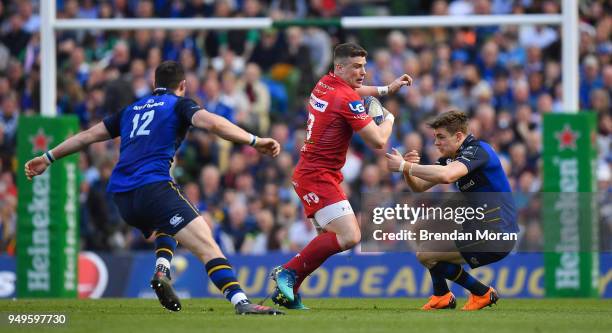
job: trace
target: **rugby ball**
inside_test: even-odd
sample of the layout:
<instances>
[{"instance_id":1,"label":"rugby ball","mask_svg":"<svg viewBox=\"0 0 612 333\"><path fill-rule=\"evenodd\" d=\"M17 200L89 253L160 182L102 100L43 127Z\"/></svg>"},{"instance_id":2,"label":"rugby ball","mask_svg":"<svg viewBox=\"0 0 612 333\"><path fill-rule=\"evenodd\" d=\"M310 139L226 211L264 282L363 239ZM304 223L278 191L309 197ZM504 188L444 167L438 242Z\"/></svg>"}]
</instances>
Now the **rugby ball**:
<instances>
[{"instance_id":1,"label":"rugby ball","mask_svg":"<svg viewBox=\"0 0 612 333\"><path fill-rule=\"evenodd\" d=\"M374 120L374 122L378 125L383 122L386 114L385 111L386 111L380 102L377 98L372 96L369 96L364 99L364 104L366 111L370 117Z\"/></svg>"}]
</instances>

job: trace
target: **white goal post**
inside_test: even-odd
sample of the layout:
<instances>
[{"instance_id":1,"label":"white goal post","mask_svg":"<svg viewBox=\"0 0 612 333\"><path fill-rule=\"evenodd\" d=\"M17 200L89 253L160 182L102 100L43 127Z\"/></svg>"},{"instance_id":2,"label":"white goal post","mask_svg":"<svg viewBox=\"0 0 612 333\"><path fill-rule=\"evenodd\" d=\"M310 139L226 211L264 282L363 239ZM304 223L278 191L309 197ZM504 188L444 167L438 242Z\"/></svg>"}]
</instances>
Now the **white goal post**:
<instances>
[{"instance_id":1,"label":"white goal post","mask_svg":"<svg viewBox=\"0 0 612 333\"><path fill-rule=\"evenodd\" d=\"M357 29L361 28L376 29L431 27L526 25L544 24L549 25L561 25L562 51L562 76L563 108L565 112L577 112L579 108L579 63L578 0L562 0L562 14L487 15L455 16L406 16L344 17L340 19L340 26L344 28ZM56 117L57 75L56 42L55 34L56 30L76 30L91 29L100 30L179 29L196 30L207 29L211 30L264 29L272 27L275 22L269 18L238 18L234 19L220 18L158 19L56 19L56 1L41 1L41 115Z\"/></svg>"}]
</instances>

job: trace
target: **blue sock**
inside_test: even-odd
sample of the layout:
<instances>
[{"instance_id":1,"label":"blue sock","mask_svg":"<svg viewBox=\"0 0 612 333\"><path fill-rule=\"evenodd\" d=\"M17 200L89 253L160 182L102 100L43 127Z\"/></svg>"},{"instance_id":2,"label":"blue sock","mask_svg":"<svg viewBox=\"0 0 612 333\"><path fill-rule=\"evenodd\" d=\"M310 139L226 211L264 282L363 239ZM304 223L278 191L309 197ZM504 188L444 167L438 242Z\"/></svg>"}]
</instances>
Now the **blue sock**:
<instances>
[{"instance_id":1,"label":"blue sock","mask_svg":"<svg viewBox=\"0 0 612 333\"><path fill-rule=\"evenodd\" d=\"M461 265L444 262L439 262L431 268L430 271L439 276L450 280L462 286L471 292L472 294L480 296L484 295L489 289L489 288L473 277L465 271Z\"/></svg>"},{"instance_id":2,"label":"blue sock","mask_svg":"<svg viewBox=\"0 0 612 333\"><path fill-rule=\"evenodd\" d=\"M205 266L209 277L215 285L223 294L228 301L235 305L244 300L248 300L237 279L235 274L228 260L224 258L216 258L207 262Z\"/></svg>"},{"instance_id":3,"label":"blue sock","mask_svg":"<svg viewBox=\"0 0 612 333\"><path fill-rule=\"evenodd\" d=\"M170 264L171 262L178 243L173 237L167 234L163 233L158 233L155 240L156 267L156 271L163 270L170 279Z\"/></svg>"},{"instance_id":4,"label":"blue sock","mask_svg":"<svg viewBox=\"0 0 612 333\"><path fill-rule=\"evenodd\" d=\"M429 271L430 273L433 286L433 294L436 296L442 296L446 294L450 291L446 282L446 279L436 274L430 269Z\"/></svg>"}]
</instances>

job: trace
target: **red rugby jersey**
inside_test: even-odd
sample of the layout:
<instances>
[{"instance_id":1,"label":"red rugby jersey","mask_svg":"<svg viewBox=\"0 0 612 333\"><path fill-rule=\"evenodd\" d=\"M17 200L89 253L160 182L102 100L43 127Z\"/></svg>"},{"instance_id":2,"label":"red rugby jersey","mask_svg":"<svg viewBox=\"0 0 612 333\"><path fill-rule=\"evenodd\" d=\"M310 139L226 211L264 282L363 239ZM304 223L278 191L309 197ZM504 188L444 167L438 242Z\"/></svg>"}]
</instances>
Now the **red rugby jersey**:
<instances>
[{"instance_id":1,"label":"red rugby jersey","mask_svg":"<svg viewBox=\"0 0 612 333\"><path fill-rule=\"evenodd\" d=\"M312 91L308 105L309 117L307 123L305 144L302 149L296 171L328 169L334 171L339 171L344 165L350 140L354 131L359 131L373 119L367 114L362 100L358 93L344 81L333 73L329 73L321 78Z\"/></svg>"}]
</instances>

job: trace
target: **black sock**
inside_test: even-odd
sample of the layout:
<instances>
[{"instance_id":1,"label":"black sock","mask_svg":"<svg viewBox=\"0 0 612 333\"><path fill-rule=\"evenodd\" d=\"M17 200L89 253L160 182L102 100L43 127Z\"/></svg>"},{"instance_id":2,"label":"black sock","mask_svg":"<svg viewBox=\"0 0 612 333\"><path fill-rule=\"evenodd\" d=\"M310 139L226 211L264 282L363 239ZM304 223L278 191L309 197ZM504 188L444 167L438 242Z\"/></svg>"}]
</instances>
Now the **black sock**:
<instances>
[{"instance_id":1,"label":"black sock","mask_svg":"<svg viewBox=\"0 0 612 333\"><path fill-rule=\"evenodd\" d=\"M489 289L489 288L473 277L465 271L461 265L444 262L439 262L431 268L430 271L439 276L442 276L462 286L471 292L472 294L480 296L484 295Z\"/></svg>"},{"instance_id":2,"label":"black sock","mask_svg":"<svg viewBox=\"0 0 612 333\"><path fill-rule=\"evenodd\" d=\"M445 278L436 274L430 269L429 272L430 272L431 278L433 285L433 294L436 296L442 296L446 294L450 291L446 282Z\"/></svg>"}]
</instances>

